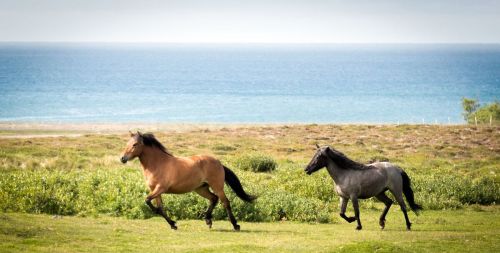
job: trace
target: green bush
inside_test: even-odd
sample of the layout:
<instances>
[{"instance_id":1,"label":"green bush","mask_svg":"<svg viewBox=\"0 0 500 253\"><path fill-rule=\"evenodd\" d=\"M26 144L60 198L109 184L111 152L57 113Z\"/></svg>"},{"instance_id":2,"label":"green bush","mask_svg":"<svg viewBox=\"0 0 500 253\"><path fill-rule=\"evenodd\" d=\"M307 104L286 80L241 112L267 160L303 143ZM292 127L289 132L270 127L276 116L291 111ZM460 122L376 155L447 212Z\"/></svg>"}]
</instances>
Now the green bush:
<instances>
[{"instance_id":1,"label":"green bush","mask_svg":"<svg viewBox=\"0 0 500 253\"><path fill-rule=\"evenodd\" d=\"M237 147L233 146L234 145L230 145L222 144L218 143L213 146L213 150L218 151L232 151L237 150Z\"/></svg>"},{"instance_id":2,"label":"green bush","mask_svg":"<svg viewBox=\"0 0 500 253\"><path fill-rule=\"evenodd\" d=\"M481 106L477 100L473 99L463 98L462 100L462 104L464 111L463 115L465 120L470 124L475 124L477 119L477 123L484 124L489 123L493 123L498 124L500 121L500 103L497 101L493 103L488 104Z\"/></svg>"},{"instance_id":3,"label":"green bush","mask_svg":"<svg viewBox=\"0 0 500 253\"><path fill-rule=\"evenodd\" d=\"M0 180L0 211L4 211L91 216L101 215L120 216L131 218L148 218L154 215L144 202L148 192L145 186L143 175L139 169L125 168L121 169L61 170L35 169L4 171ZM225 191L231 203L236 218L243 221L268 221L287 220L311 222L332 222L338 211L338 198L333 189L334 184L325 169L310 176L305 175L301 166L297 164L287 164L274 173L256 173L234 169L248 193L257 195L258 199L252 204L241 201L227 186ZM452 209L471 204L480 204L484 205L500 203L499 183L488 177L476 178L476 179L443 173L436 173L429 175L414 174L409 171L417 203L422 204L425 209ZM164 205L169 215L176 219L200 219L208 206L208 201L195 193L178 195L163 195ZM227 214L220 203L214 211L214 218L218 220L227 220ZM362 208L374 207L375 200L363 200L361 204Z\"/></svg>"},{"instance_id":4,"label":"green bush","mask_svg":"<svg viewBox=\"0 0 500 253\"><path fill-rule=\"evenodd\" d=\"M106 170L100 169L88 171L78 170L70 171L38 169L34 170L14 171L6 172L0 179L0 211L6 211L71 215L94 216L101 214L115 216L124 216L130 218L148 218L154 215L144 202L147 192L142 175L139 170L132 169L114 170ZM253 205L242 201L227 187L226 193L232 204L234 214L238 219L248 221L275 221L285 218L290 220L328 222L330 213L323 202L315 198L302 197L297 195L279 190L272 190L265 187L260 186L253 188L246 187L249 192L258 194L259 198ZM164 205L169 215L176 219L196 219L201 218L208 205L208 201L195 193L178 195L163 195ZM214 219L227 220L227 215L222 205L218 205L214 212ZM242 182L247 182L246 178L242 177Z\"/></svg>"},{"instance_id":5,"label":"green bush","mask_svg":"<svg viewBox=\"0 0 500 253\"><path fill-rule=\"evenodd\" d=\"M258 153L253 153L251 154L247 154L240 156L235 159L235 164L236 168L247 171L260 172L268 172L272 171L276 169L277 165L276 161L271 157Z\"/></svg>"},{"instance_id":6,"label":"green bush","mask_svg":"<svg viewBox=\"0 0 500 253\"><path fill-rule=\"evenodd\" d=\"M493 102L495 103L488 104L481 107L474 113L474 115L477 119L478 123L489 123L491 118L491 123L495 123L496 124L500 123L500 103L498 102ZM475 120L472 116L469 120L469 122L473 122Z\"/></svg>"},{"instance_id":7,"label":"green bush","mask_svg":"<svg viewBox=\"0 0 500 253\"><path fill-rule=\"evenodd\" d=\"M462 177L455 175L427 175L425 176L418 176L413 179L412 184L416 196L416 200L424 205L424 208L433 209L459 208L464 205L475 204L483 204L483 205L500 203L500 192L499 185L491 178L484 177L474 180L467 177Z\"/></svg>"}]
</instances>

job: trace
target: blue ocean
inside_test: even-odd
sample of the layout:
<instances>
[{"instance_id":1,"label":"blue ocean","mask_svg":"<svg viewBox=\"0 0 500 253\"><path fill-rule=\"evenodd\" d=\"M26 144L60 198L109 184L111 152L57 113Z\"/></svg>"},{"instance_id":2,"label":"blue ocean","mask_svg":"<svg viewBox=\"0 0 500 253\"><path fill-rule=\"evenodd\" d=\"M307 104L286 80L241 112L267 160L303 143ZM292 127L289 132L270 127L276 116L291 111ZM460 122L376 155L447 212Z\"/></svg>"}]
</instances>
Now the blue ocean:
<instances>
[{"instance_id":1,"label":"blue ocean","mask_svg":"<svg viewBox=\"0 0 500 253\"><path fill-rule=\"evenodd\" d=\"M462 123L461 97L477 98L482 104L500 99L500 45L404 44L359 45L243 44L239 45L223 44L198 45L194 44L92 44L64 43L0 43L0 121L28 122L93 122L196 123L429 123Z\"/></svg>"}]
</instances>

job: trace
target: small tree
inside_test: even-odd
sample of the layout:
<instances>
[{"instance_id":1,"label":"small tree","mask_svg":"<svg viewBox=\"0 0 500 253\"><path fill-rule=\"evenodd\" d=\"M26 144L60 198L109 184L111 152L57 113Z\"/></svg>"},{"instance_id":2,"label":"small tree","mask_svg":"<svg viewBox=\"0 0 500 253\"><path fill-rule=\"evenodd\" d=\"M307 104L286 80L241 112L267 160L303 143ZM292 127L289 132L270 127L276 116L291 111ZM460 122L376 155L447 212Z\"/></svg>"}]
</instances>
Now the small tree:
<instances>
[{"instance_id":1,"label":"small tree","mask_svg":"<svg viewBox=\"0 0 500 253\"><path fill-rule=\"evenodd\" d=\"M462 100L462 104L464 111L463 115L466 122L471 122L469 121L474 112L478 109L480 105L476 99L471 99L463 97Z\"/></svg>"},{"instance_id":2,"label":"small tree","mask_svg":"<svg viewBox=\"0 0 500 253\"><path fill-rule=\"evenodd\" d=\"M477 123L489 123L491 119L491 122L496 124L500 122L500 104L498 101L488 104L481 106L476 99L462 98L462 104L464 111L463 115L466 122L471 123L475 123L477 119Z\"/></svg>"},{"instance_id":3,"label":"small tree","mask_svg":"<svg viewBox=\"0 0 500 253\"><path fill-rule=\"evenodd\" d=\"M500 120L500 104L499 102L496 102L485 105L484 105L479 108L474 112L473 117L477 118L478 123L489 123L491 118L492 123L497 124Z\"/></svg>"}]
</instances>

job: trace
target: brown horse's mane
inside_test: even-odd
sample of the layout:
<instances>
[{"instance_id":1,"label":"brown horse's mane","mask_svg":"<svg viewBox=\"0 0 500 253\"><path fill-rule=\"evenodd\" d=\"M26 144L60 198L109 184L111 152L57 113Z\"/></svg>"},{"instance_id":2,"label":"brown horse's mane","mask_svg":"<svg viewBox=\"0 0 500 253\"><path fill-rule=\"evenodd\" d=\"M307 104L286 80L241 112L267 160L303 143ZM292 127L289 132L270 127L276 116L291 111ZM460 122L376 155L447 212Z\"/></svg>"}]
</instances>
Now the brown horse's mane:
<instances>
[{"instance_id":1,"label":"brown horse's mane","mask_svg":"<svg viewBox=\"0 0 500 253\"><path fill-rule=\"evenodd\" d=\"M329 147L328 151L328 155L337 165L339 167L343 169L364 170L372 168L371 166L368 166L350 159L345 155L341 152L333 148Z\"/></svg>"},{"instance_id":2,"label":"brown horse's mane","mask_svg":"<svg viewBox=\"0 0 500 253\"><path fill-rule=\"evenodd\" d=\"M142 138L143 142L145 146L154 147L159 149L163 152L171 156L173 156L173 154L162 145L156 138L152 133L145 133L140 135Z\"/></svg>"}]
</instances>

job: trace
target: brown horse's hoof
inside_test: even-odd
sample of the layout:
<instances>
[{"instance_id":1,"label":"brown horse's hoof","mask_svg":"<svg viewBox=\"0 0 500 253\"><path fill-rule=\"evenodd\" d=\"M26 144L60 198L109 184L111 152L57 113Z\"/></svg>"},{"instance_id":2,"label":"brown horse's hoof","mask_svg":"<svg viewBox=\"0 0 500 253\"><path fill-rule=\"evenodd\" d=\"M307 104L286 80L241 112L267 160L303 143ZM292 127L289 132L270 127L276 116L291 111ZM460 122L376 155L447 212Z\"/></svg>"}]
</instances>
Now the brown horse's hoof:
<instances>
[{"instance_id":1,"label":"brown horse's hoof","mask_svg":"<svg viewBox=\"0 0 500 253\"><path fill-rule=\"evenodd\" d=\"M411 223L410 223L408 224L407 225L407 231L411 231Z\"/></svg>"},{"instance_id":2,"label":"brown horse's hoof","mask_svg":"<svg viewBox=\"0 0 500 253\"><path fill-rule=\"evenodd\" d=\"M234 225L234 230L236 231L240 231L240 225Z\"/></svg>"},{"instance_id":3,"label":"brown horse's hoof","mask_svg":"<svg viewBox=\"0 0 500 253\"><path fill-rule=\"evenodd\" d=\"M176 222L175 221L171 221L172 222L169 222L170 227L171 225L171 229L176 230L177 230Z\"/></svg>"}]
</instances>

